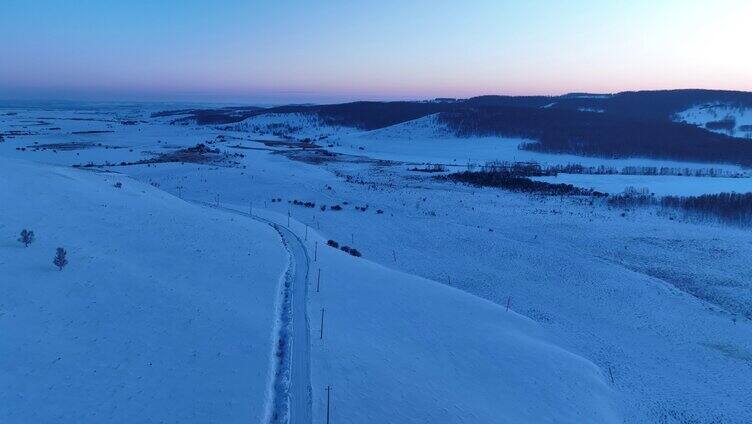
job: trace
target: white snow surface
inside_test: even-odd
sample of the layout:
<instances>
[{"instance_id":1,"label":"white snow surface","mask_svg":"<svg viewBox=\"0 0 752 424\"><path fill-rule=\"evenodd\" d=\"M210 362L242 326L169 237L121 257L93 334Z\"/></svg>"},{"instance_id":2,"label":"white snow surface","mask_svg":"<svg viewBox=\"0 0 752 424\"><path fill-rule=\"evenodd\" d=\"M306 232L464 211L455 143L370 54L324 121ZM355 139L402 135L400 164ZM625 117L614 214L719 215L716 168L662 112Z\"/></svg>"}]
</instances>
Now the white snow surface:
<instances>
[{"instance_id":1,"label":"white snow surface","mask_svg":"<svg viewBox=\"0 0 752 424\"><path fill-rule=\"evenodd\" d=\"M581 416L623 419L623 423L749 423L752 406L752 343L751 236L748 229L703 222L653 208L621 210L587 199L531 196L436 181L432 175L408 171L415 165L374 161L384 158L414 162L443 162L460 169L469 161L526 160L516 146L522 140L437 138L371 139L354 133L332 139L338 152L355 154L314 164L286 158L283 148L256 142L257 134L194 126L173 126L131 111L146 123L127 127L111 120L113 113L19 110L17 116L0 116L0 129L32 130L32 135L8 136L0 146L0 156L63 164L149 156L148 152L190 146L225 134L229 140L212 147L245 154L239 167L172 163L108 168L157 185L164 191L213 202L216 196L242 210L252 202L255 210L284 224L290 210L297 235L306 236L298 222L308 225L308 243L320 236L359 248L365 259L350 258L318 244L323 279L320 293L310 293L314 423L324 422L325 385L332 385L332 413L343 422L353 416L362 423L377 419L444 421L432 406L438 405L450 420L481 423L492 407L462 391L465 384L484 396L499 390L520 401L497 414L522 418L528 405L539 405L536 391L524 397L496 378L520 376L485 357L518 358L517 349L560 359L569 365L551 375L575 378L549 383L566 390L580 387L600 399L580 410ZM564 163L740 169L732 166L632 159L620 161L560 155L534 156L542 163ZM39 142L71 141L82 138L125 148L46 151L15 150ZM2 230L7 235L4 249L24 249L12 241L26 220L15 216ZM54 276L74 272L74 261L61 273L50 268L56 240L44 248L43 269ZM327 309L325 339L317 345L318 315L322 306ZM489 338L489 346L504 342L494 336L519 342L492 352L477 337ZM114 133L75 136L72 131L101 129L104 125ZM294 199L315 202L316 209L288 204ZM343 205L343 211L319 210L319 205ZM86 216L92 223L107 217L98 213ZM51 230L37 231L40 246ZM89 256L101 257L102 246L98 244ZM456 381L451 395L441 385ZM460 290L485 300L447 292ZM418 359L440 364L427 369ZM0 256L1 267L16 263ZM448 309L452 314L431 308L432 303ZM435 290L436 281L453 287ZM53 211L60 202L40 206ZM81 116L99 121L70 121ZM218 216L206 213L203 224ZM366 212L355 210L355 206L369 206ZM43 117L49 125L33 124ZM541 343L524 343L527 336ZM538 381L521 382L537 388ZM183 422L206 422L201 417ZM606 181L613 176L591 176Z\"/></svg>"},{"instance_id":2,"label":"white snow surface","mask_svg":"<svg viewBox=\"0 0 752 424\"><path fill-rule=\"evenodd\" d=\"M276 233L262 224L190 205L171 195L123 175L82 171L0 158L0 232L3 236L0 250L0 423L43 423L47 422L110 423L211 422L234 423L260 422L267 409L276 296L288 259ZM60 272L51 263L57 246L67 249L69 264ZM15 240L22 228L33 229L37 240L26 248Z\"/></svg>"},{"instance_id":3,"label":"white snow surface","mask_svg":"<svg viewBox=\"0 0 752 424\"><path fill-rule=\"evenodd\" d=\"M327 239L293 219L290 227L304 243L310 259L309 314L311 318L313 408L315 422L322 422L326 414L326 386L332 387L330 409L332 422L380 423L384 422L415 423L437 422L446 423L484 422L511 423L531 422L542 423L619 423L621 419L616 411L613 390L606 384L604 372L590 362L552 343L548 332L538 323L501 306L439 283L391 269L362 258L356 258L325 244ZM283 225L287 224L287 216L258 210L259 215ZM323 338L321 330L321 310L325 312Z\"/></svg>"},{"instance_id":4,"label":"white snow surface","mask_svg":"<svg viewBox=\"0 0 752 424\"><path fill-rule=\"evenodd\" d=\"M720 103L709 103L698 105L675 114L674 120L704 127L707 123L729 119L735 120L735 127L729 131L722 129L708 129L711 131L726 134L731 136L752 139L752 108Z\"/></svg>"}]
</instances>

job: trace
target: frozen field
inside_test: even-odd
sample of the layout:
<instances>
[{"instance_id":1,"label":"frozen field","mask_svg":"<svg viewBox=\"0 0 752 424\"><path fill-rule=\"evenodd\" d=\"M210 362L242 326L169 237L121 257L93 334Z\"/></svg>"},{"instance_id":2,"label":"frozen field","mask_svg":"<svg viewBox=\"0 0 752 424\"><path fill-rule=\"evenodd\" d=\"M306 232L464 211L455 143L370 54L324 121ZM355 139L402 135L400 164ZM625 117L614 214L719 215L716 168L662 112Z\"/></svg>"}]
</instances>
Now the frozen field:
<instances>
[{"instance_id":1,"label":"frozen field","mask_svg":"<svg viewBox=\"0 0 752 424\"><path fill-rule=\"evenodd\" d=\"M442 163L459 166L491 160L533 160L549 164L628 165L739 169L732 166L679 163L638 159L614 160L539 154L517 150L520 139L452 139L429 121L362 133L329 130L323 145L343 156L319 156L269 133L264 121L227 130L191 125L168 125L169 118L150 119L148 110L134 106L102 113L61 110L0 110L0 132L28 132L6 137L0 148L1 157L58 165L134 161L202 142L226 152L243 154L232 167L222 163L163 163L104 167L140 181L148 192L162 193L153 187L184 198L226 204L243 211L251 209L284 225L289 212L295 231L320 255L323 291L310 297L314 422L321 422L328 384L334 387L333 413L343 422L514 422L743 423L751 421L752 342L752 235L748 229L694 222L652 208L624 211L588 199L532 196L436 181L431 174L410 171L411 163ZM575 175L559 175L556 180L617 193L626 186L647 187L657 194L697 194L724 191L750 191L749 179ZM248 225L258 242L269 239L268 291L284 269L283 252L271 232L237 219L217 226L233 235L233 225ZM328 238L357 248L365 257L358 260L322 245ZM321 307L330 312L325 340L316 340ZM32 148L36 145L84 142L87 148ZM10 238L23 223L14 215L2 229ZM289 203L294 200L316 203L314 208ZM518 415L508 412L521 404L528 407ZM261 261L264 256L249 258L245 247L243 261ZM298 131L307 137L321 135L310 129ZM107 215L110 220L126 219L121 215ZM92 249L114 249L94 244Z\"/></svg>"}]
</instances>

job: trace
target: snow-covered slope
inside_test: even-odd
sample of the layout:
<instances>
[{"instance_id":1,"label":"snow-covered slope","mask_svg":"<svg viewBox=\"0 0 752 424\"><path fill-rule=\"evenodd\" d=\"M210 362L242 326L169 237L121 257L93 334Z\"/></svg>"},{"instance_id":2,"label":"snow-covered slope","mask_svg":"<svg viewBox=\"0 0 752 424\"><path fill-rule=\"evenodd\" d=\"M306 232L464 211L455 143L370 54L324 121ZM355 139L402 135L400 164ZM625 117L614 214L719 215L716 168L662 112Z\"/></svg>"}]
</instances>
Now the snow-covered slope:
<instances>
[{"instance_id":1,"label":"snow-covered slope","mask_svg":"<svg viewBox=\"0 0 752 424\"><path fill-rule=\"evenodd\" d=\"M421 139L433 139L450 138L455 136L453 132L444 124L438 121L438 114L434 114L428 116L387 127L362 133L358 135L361 138L369 140L392 140Z\"/></svg>"},{"instance_id":2,"label":"snow-covered slope","mask_svg":"<svg viewBox=\"0 0 752 424\"><path fill-rule=\"evenodd\" d=\"M698 105L678 113L674 116L674 120L691 124L702 126L711 131L730 135L735 137L752 138L752 108L716 103L710 103L708 104ZM714 127L713 124L721 121L727 121L726 128Z\"/></svg>"},{"instance_id":3,"label":"snow-covered slope","mask_svg":"<svg viewBox=\"0 0 752 424\"><path fill-rule=\"evenodd\" d=\"M587 360L556 346L538 323L503 307L445 285L390 269L325 245L325 240L299 222L292 221L292 229L304 242L312 259L309 314L311 318L313 414L315 422L326 422L326 386L330 387L330 411L332 422L367 423L621 423L614 409L613 391L606 385L604 372ZM286 224L286 216L261 212L267 218ZM322 308L324 325L322 337L321 325Z\"/></svg>"},{"instance_id":4,"label":"snow-covered slope","mask_svg":"<svg viewBox=\"0 0 752 424\"><path fill-rule=\"evenodd\" d=\"M262 224L193 206L154 188L118 174L92 172L0 159L0 380L0 423L74 422L79 423L220 422L224 423L259 422L266 412L277 292L288 259L276 233ZM69 264L59 272L51 261L58 246L67 249ZM23 227L35 231L36 241L26 248L15 240Z\"/></svg>"},{"instance_id":5,"label":"snow-covered slope","mask_svg":"<svg viewBox=\"0 0 752 424\"><path fill-rule=\"evenodd\" d=\"M358 131L352 128L327 125L319 119L318 115L314 114L294 113L267 113L248 118L239 123L225 128L237 131L248 132L259 136L292 137L301 139L304 138L311 138L316 139L329 136L346 134Z\"/></svg>"}]
</instances>

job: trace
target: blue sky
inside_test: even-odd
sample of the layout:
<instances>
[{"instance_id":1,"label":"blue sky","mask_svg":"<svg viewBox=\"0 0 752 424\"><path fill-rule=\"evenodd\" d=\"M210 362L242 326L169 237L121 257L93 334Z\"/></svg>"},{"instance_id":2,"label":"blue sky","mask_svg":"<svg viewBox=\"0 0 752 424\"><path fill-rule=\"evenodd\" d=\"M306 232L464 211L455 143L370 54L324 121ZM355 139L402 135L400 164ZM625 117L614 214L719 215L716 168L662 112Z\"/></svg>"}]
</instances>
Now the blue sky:
<instances>
[{"instance_id":1,"label":"blue sky","mask_svg":"<svg viewBox=\"0 0 752 424\"><path fill-rule=\"evenodd\" d=\"M231 0L223 1L3 0L0 4L0 98L238 101L280 103L295 101L335 101L355 99L408 99L444 96L464 97L481 94L555 94L572 91L609 92L624 90L691 87L752 90L752 57L749 53L748 19L752 14L752 2L737 0L697 1L467 1L290 1L264 2Z\"/></svg>"}]
</instances>

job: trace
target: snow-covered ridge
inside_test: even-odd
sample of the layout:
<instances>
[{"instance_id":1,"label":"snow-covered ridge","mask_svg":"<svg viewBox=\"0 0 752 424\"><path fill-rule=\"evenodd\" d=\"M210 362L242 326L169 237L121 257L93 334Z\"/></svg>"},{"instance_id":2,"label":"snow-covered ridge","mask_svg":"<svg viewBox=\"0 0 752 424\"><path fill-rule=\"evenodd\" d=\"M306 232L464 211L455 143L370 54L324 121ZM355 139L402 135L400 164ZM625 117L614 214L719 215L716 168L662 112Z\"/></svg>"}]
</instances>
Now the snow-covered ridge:
<instances>
[{"instance_id":1,"label":"snow-covered ridge","mask_svg":"<svg viewBox=\"0 0 752 424\"><path fill-rule=\"evenodd\" d=\"M719 133L726 134L731 136L752 139L752 108L743 106L719 103L705 103L707 104L697 105L683 111L676 113L673 118L676 121L701 126L708 130Z\"/></svg>"}]
</instances>

